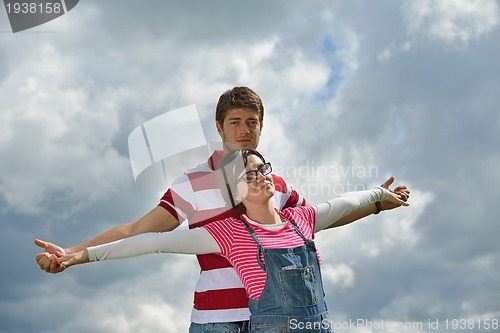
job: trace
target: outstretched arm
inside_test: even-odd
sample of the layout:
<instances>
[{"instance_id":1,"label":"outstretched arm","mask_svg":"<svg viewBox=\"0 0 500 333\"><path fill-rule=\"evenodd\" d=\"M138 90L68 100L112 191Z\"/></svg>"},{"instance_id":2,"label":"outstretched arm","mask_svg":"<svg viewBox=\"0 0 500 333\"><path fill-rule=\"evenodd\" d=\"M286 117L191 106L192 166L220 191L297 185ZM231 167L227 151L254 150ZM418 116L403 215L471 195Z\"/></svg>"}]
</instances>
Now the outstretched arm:
<instances>
[{"instance_id":1,"label":"outstretched arm","mask_svg":"<svg viewBox=\"0 0 500 333\"><path fill-rule=\"evenodd\" d=\"M40 253L36 256L36 260L41 269L49 273L57 273L61 272L66 268L59 264L57 259L65 255L79 252L89 247L111 242L117 240L148 232L162 232L174 230L179 224L178 220L171 215L164 207L157 206L144 216L135 221L115 227L99 235L92 239L72 247L65 249L55 244L36 239L35 242L36 245L44 249L44 252Z\"/></svg>"},{"instance_id":2,"label":"outstretched arm","mask_svg":"<svg viewBox=\"0 0 500 333\"><path fill-rule=\"evenodd\" d=\"M377 213L377 208L374 203L370 205L360 208L341 218L327 227L332 228L342 226L353 222L370 215ZM402 200L406 202L409 198L410 192L405 185L400 185L393 189L390 189L390 187L394 181L394 176L392 176L380 186L384 188L395 194ZM402 206L398 203L394 203L387 200L380 202L381 211L393 209Z\"/></svg>"},{"instance_id":3,"label":"outstretched arm","mask_svg":"<svg viewBox=\"0 0 500 333\"><path fill-rule=\"evenodd\" d=\"M387 201L394 205L405 206L409 205L395 194L384 188L379 187L371 190L348 192L336 198L334 198L324 203L317 205L315 232L334 226L344 217L360 209L372 205L376 202L383 202Z\"/></svg>"},{"instance_id":4,"label":"outstretched arm","mask_svg":"<svg viewBox=\"0 0 500 333\"><path fill-rule=\"evenodd\" d=\"M108 243L85 249L62 257L58 259L58 264L65 268L78 264L86 263L92 261L99 261L115 259L120 259L154 253L204 254L209 253L219 253L220 249L217 243L207 230L203 228L198 228L190 230L181 230L163 233L147 233Z\"/></svg>"}]
</instances>

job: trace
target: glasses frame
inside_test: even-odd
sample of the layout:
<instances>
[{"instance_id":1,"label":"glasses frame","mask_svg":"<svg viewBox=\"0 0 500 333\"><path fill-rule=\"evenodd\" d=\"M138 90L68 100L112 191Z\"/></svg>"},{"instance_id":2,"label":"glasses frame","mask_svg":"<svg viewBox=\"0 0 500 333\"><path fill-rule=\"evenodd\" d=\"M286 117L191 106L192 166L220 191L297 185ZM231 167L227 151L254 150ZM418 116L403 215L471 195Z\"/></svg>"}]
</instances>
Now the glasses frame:
<instances>
[{"instance_id":1,"label":"glasses frame","mask_svg":"<svg viewBox=\"0 0 500 333\"><path fill-rule=\"evenodd\" d=\"M270 162L267 162L263 164L258 168L247 172L243 175L238 178L237 181L238 182L242 180L246 182L246 183L250 183L258 179L258 176L259 172L262 176L266 176L269 175L272 171L272 166ZM246 179L252 174L254 174L255 178L250 180ZM262 169L265 168L265 170Z\"/></svg>"}]
</instances>

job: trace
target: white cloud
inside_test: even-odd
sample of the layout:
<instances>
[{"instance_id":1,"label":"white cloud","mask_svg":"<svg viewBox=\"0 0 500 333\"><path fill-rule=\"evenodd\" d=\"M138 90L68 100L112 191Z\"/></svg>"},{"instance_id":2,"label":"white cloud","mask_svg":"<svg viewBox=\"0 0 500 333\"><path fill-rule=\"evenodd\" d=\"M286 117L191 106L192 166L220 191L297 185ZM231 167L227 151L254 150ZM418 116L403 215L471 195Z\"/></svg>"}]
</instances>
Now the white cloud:
<instances>
[{"instance_id":1,"label":"white cloud","mask_svg":"<svg viewBox=\"0 0 500 333\"><path fill-rule=\"evenodd\" d=\"M96 331L107 332L111 330L118 330L122 332L166 332L173 333L184 331L188 327L193 296L194 284L198 275L197 265L193 256L164 254L166 255L149 255L145 257L120 260L112 263L119 269L129 270L134 267L152 266L156 268L136 277L116 276L116 280L105 287L91 293L91 298L87 297L87 306L79 312L75 324L75 328L90 318L94 318L96 325ZM104 261L103 263L92 263L87 265L109 265ZM79 267L75 267L73 273L78 274ZM64 292L71 293L71 289L65 289Z\"/></svg>"},{"instance_id":2,"label":"white cloud","mask_svg":"<svg viewBox=\"0 0 500 333\"><path fill-rule=\"evenodd\" d=\"M119 187L132 182L126 144L127 134L141 123L167 111L194 103L207 117L207 126L213 127L212 112L219 94L234 85L248 85L262 95L267 111L261 147L271 162L297 168L313 161L316 166L334 166L341 175L325 177L310 171L299 180L315 189L324 184L325 196L310 196L314 203L348 189L347 181L367 186L389 172L408 181L412 192L411 207L382 213L347 226L318 234L317 241L322 255L334 319L355 316L406 321L431 316L498 316L494 285L498 264L494 198L498 198L498 111L498 4L493 1L418 1L394 2L271 2L226 3L216 2L149 3L131 2L121 7L115 2L81 2L69 14L30 32L0 35L0 207L4 266L0 332L87 332L110 331L100 324L117 325L122 331L146 329L176 332L186 330L197 267L182 268L171 256L165 256L165 266L146 265L136 261L109 269L99 266L54 276L41 276L33 271L32 238L55 228L60 241L83 241L89 234L138 217L147 210L131 212L141 199L149 209L155 206L161 193L145 200L137 189ZM376 166L381 173L368 178L341 174L353 164L360 166ZM67 322L53 322L51 310L57 307ZM9 254L22 252L15 266ZM33 223L26 214L46 217ZM53 216L69 219L46 222ZM355 331L372 332L367 326ZM116 196L117 205L107 205ZM170 327L171 318L180 324ZM183 281L188 274L194 282Z\"/></svg>"},{"instance_id":3,"label":"white cloud","mask_svg":"<svg viewBox=\"0 0 500 333\"><path fill-rule=\"evenodd\" d=\"M118 129L119 124L117 115L120 95L117 91L107 90L96 96L92 96L84 75L78 68L76 63L64 57L53 45L42 43L33 46L38 52L37 58L27 59L17 65L16 71L13 72L0 83L0 99L3 105L0 117L0 131L2 135L0 143L0 152L4 161L10 161L0 166L1 193L8 205L8 210L41 216L46 215L65 216L87 204L112 193L120 188L120 183L129 177L128 160L120 156L112 147L112 141ZM56 213L54 204L59 207Z\"/></svg>"},{"instance_id":4,"label":"white cloud","mask_svg":"<svg viewBox=\"0 0 500 333\"><path fill-rule=\"evenodd\" d=\"M36 275L45 282L27 286L28 292L39 296L36 301L30 297L21 297L14 299L5 299L0 301L0 312L9 317L9 322L15 323L18 330L59 333L70 332L82 333L90 331L97 332L160 332L175 333L188 330L195 281L199 273L194 256L167 255L150 255L138 258L87 264L83 266L76 266L56 276L44 280L41 272Z\"/></svg>"},{"instance_id":5,"label":"white cloud","mask_svg":"<svg viewBox=\"0 0 500 333\"><path fill-rule=\"evenodd\" d=\"M394 248L403 249L411 249L416 245L419 239L420 235L415 228L415 224L419 221L419 219L425 211L426 206L435 200L433 193L422 191L417 189L413 189L409 186L411 190L411 207L401 207L392 212L384 212L384 216L382 221L380 221L375 232L371 231L371 236L377 235L371 240L365 240L361 245L361 249L364 254L369 257L375 257L381 254L387 254L394 250Z\"/></svg>"},{"instance_id":6,"label":"white cloud","mask_svg":"<svg viewBox=\"0 0 500 333\"><path fill-rule=\"evenodd\" d=\"M386 65L395 55L407 53L414 48L421 48L426 43L421 40L426 39L431 41L444 42L446 46L460 47L467 46L470 42L482 38L498 26L500 19L500 13L497 2L493 0L418 0L404 2L401 8L402 16L402 25L406 33L405 37L396 35L392 42L386 45L377 53L377 60Z\"/></svg>"},{"instance_id":7,"label":"white cloud","mask_svg":"<svg viewBox=\"0 0 500 333\"><path fill-rule=\"evenodd\" d=\"M353 287L355 283L355 279L356 275L354 270L351 267L344 263L333 265L327 263L322 266L322 276L325 282L329 282L335 285L339 285L343 288Z\"/></svg>"},{"instance_id":8,"label":"white cloud","mask_svg":"<svg viewBox=\"0 0 500 333\"><path fill-rule=\"evenodd\" d=\"M410 35L423 35L433 39L440 40L452 44L459 43L457 44L465 43L483 36L489 32L498 25L500 16L498 6L496 0L420 0L406 2L403 10L404 16L404 22Z\"/></svg>"},{"instance_id":9,"label":"white cloud","mask_svg":"<svg viewBox=\"0 0 500 333\"><path fill-rule=\"evenodd\" d=\"M189 324L189 322L185 320L179 320L179 314L175 307L165 302L155 302L149 299L142 304L136 304L136 308L134 310L134 316L125 315L121 313L113 316L106 315L101 324L103 331L117 331L126 333L141 332L171 332L173 333L183 331Z\"/></svg>"}]
</instances>

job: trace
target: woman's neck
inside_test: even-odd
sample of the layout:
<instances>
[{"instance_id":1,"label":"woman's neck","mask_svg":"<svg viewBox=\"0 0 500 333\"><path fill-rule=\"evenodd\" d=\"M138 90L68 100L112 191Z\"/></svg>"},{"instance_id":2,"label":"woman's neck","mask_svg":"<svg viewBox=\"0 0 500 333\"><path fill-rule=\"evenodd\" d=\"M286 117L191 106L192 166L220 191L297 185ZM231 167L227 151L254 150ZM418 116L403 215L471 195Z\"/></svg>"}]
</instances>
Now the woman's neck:
<instances>
[{"instance_id":1,"label":"woman's neck","mask_svg":"<svg viewBox=\"0 0 500 333\"><path fill-rule=\"evenodd\" d=\"M246 211L246 215L252 220L262 224L275 224L281 222L281 218L277 213L271 200L270 200L265 203L245 203Z\"/></svg>"}]
</instances>

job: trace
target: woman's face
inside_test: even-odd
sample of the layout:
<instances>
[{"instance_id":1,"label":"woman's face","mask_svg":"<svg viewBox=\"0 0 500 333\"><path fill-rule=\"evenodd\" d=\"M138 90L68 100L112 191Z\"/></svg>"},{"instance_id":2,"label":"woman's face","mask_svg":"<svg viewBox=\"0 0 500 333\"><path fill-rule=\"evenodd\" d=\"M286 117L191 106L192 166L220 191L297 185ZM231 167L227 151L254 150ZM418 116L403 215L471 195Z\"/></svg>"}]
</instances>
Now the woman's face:
<instances>
[{"instance_id":1,"label":"woman's face","mask_svg":"<svg viewBox=\"0 0 500 333\"><path fill-rule=\"evenodd\" d=\"M275 193L275 189L271 174L264 175L261 173L265 173L266 167L263 161L257 156L252 154L247 156L247 163L245 169L238 178L238 182L236 186L238 194L242 200L243 203L247 202L264 203L268 201ZM244 178L256 178L248 183L247 183ZM247 173L249 177L242 177Z\"/></svg>"}]
</instances>

